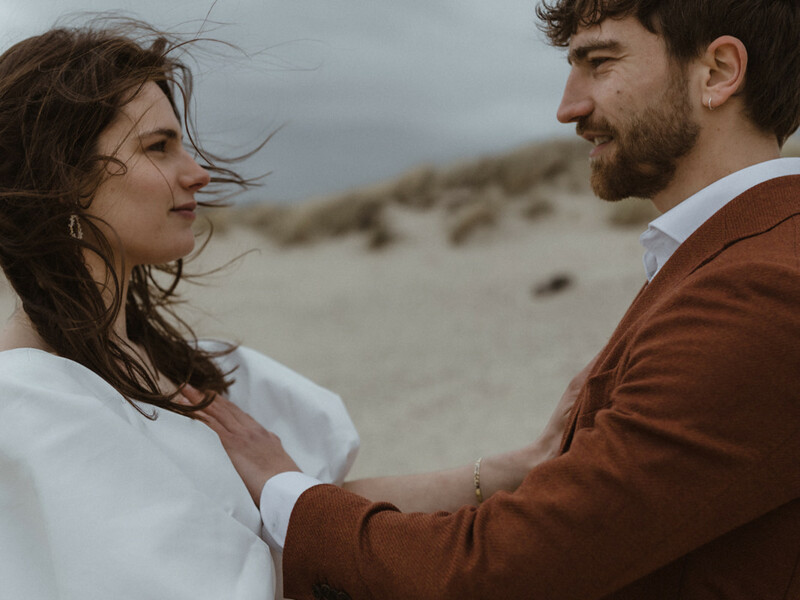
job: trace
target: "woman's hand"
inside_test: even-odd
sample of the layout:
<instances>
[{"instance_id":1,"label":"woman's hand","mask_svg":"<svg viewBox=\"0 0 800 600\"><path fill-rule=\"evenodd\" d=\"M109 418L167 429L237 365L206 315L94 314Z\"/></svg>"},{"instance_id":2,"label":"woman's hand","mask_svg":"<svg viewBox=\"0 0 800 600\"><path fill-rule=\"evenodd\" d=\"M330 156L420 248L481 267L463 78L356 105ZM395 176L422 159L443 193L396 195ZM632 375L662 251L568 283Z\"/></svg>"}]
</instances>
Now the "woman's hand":
<instances>
[{"instance_id":1,"label":"woman's hand","mask_svg":"<svg viewBox=\"0 0 800 600\"><path fill-rule=\"evenodd\" d=\"M285 451L278 436L265 429L249 415L223 396L217 394L213 402L207 407L198 412L208 426L216 432L231 461L244 482L256 505L260 502L261 491L266 481L276 474L289 471L299 471L298 467ZM186 384L181 391L190 403L197 404L203 400L205 394Z\"/></svg>"}]
</instances>

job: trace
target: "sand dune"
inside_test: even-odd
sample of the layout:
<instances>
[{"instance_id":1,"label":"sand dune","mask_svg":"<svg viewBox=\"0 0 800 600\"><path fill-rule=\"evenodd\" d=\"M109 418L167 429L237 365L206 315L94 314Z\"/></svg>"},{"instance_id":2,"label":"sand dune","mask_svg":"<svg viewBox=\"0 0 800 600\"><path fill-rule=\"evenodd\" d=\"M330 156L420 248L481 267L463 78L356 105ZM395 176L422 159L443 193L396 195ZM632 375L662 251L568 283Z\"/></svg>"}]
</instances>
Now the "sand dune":
<instances>
[{"instance_id":1,"label":"sand dune","mask_svg":"<svg viewBox=\"0 0 800 600\"><path fill-rule=\"evenodd\" d=\"M480 455L525 443L538 433L570 377L599 350L643 280L637 233L604 226L599 201L589 196L557 197L558 209L547 218L532 223L507 215L464 246L453 247L442 233L441 224L427 214L396 208L389 215L402 240L385 253L368 252L357 237L280 250L257 234L240 230L219 240L207 259L221 260L249 248L260 247L262 253L246 256L240 267L218 280L213 288L191 290L192 300L216 318L195 315L200 332L234 337L265 352L342 395L361 434L364 448L353 472L358 475L405 472L464 463ZM532 288L558 274L569 274L572 284L553 296L533 296Z\"/></svg>"},{"instance_id":2,"label":"sand dune","mask_svg":"<svg viewBox=\"0 0 800 600\"><path fill-rule=\"evenodd\" d=\"M196 314L199 331L236 338L253 345L342 395L361 434L364 447L353 472L356 476L407 472L462 464L480 455L525 444L539 433L570 377L600 349L643 280L637 230L612 226L608 206L588 192L585 153L579 159L573 143L515 151L513 158L549 154L551 166L525 184L509 188L499 179L514 170L497 166L504 158L482 159L470 165L458 165L441 170L422 169L378 187L284 209L283 223L257 219L271 208L251 208L229 217L228 227L203 262L224 260L250 248L260 248L211 288L192 290L192 300L215 319ZM363 227L342 225L368 203L374 212ZM391 239L375 252L372 226L378 222ZM482 215L459 240L452 232L471 215ZM302 220L307 226L304 235L275 234L287 222L294 232ZM412 201L412 188L426 201Z\"/></svg>"},{"instance_id":3,"label":"sand dune","mask_svg":"<svg viewBox=\"0 0 800 600\"><path fill-rule=\"evenodd\" d=\"M185 293L195 307L187 315L200 334L234 339L263 351L342 395L362 436L363 449L352 473L357 476L408 472L468 463L478 456L524 444L538 434L571 376L600 349L644 279L638 235L649 212L634 205L631 228L612 225L614 210L590 194L580 176L586 165L570 145L550 146L546 154L573 157L567 163L554 159L534 177L497 166L503 161L486 159L444 170L423 169L385 185L291 208L250 208L250 216L232 211L214 218L222 230L195 267L217 266L247 250L258 249L220 274L210 277L205 287L188 286ZM316 224L306 236L291 240L276 233L279 221L297 224L305 218ZM477 224L458 240L453 238L454 221L469 208L479 214L484 205L484 217L473 216ZM7 289L0 290L0 309L10 312L13 300ZM520 150L535 158L542 148ZM335 204L352 215L344 219ZM376 243L376 230L387 238Z\"/></svg>"}]
</instances>

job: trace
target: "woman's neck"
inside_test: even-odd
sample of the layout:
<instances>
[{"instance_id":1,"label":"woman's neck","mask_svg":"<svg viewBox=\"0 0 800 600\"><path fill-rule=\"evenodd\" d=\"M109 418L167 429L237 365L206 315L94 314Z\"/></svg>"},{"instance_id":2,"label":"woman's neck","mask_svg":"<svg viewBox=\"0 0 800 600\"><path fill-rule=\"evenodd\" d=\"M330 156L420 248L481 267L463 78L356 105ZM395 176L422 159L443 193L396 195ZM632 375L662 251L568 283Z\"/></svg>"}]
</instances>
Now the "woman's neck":
<instances>
[{"instance_id":1,"label":"woman's neck","mask_svg":"<svg viewBox=\"0 0 800 600\"><path fill-rule=\"evenodd\" d=\"M18 348L35 348L55 353L54 349L41 336L18 300L16 309L0 332L0 351ZM128 278L122 280L119 292L121 300L111 331L123 347L135 348L137 356L141 353L141 349L134 345L128 337L126 314L126 304L128 284ZM108 285L102 286L98 283L102 290L102 296L108 308L113 304L113 291ZM89 264L90 272L97 273L100 269L94 268Z\"/></svg>"},{"instance_id":2,"label":"woman's neck","mask_svg":"<svg viewBox=\"0 0 800 600\"><path fill-rule=\"evenodd\" d=\"M18 306L15 311L6 323L4 328L0 333L0 351L22 348L34 348L53 353L55 352L44 340L39 334L22 308Z\"/></svg>"},{"instance_id":3,"label":"woman's neck","mask_svg":"<svg viewBox=\"0 0 800 600\"><path fill-rule=\"evenodd\" d=\"M126 308L128 286L132 273L122 265L121 261L117 259L116 271L119 275L119 290L113 285L114 279L109 272L109 266L95 254L87 251L84 255L86 267L100 290L104 302L107 308L113 306L115 293L119 292L119 307L112 328L113 334L124 344L131 344L127 331Z\"/></svg>"}]
</instances>

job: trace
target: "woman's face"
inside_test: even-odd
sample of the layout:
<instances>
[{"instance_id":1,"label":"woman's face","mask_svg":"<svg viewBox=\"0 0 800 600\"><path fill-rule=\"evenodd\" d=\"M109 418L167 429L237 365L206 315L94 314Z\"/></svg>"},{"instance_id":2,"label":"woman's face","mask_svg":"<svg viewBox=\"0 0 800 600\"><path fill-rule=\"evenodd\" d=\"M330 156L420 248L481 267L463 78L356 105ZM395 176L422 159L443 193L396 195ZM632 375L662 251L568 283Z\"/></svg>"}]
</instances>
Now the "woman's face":
<instances>
[{"instance_id":1,"label":"woman's face","mask_svg":"<svg viewBox=\"0 0 800 600\"><path fill-rule=\"evenodd\" d=\"M195 241L191 226L195 218L196 203L194 193L209 183L209 173L197 164L183 146L181 128L168 99L156 83L148 82L98 137L98 149L101 154L114 156L125 165L125 170L113 162L108 165L109 176L99 187L86 213L104 220L108 226L100 224L113 248L117 265L123 255L127 269L144 264L163 264L185 256L193 250Z\"/></svg>"}]
</instances>

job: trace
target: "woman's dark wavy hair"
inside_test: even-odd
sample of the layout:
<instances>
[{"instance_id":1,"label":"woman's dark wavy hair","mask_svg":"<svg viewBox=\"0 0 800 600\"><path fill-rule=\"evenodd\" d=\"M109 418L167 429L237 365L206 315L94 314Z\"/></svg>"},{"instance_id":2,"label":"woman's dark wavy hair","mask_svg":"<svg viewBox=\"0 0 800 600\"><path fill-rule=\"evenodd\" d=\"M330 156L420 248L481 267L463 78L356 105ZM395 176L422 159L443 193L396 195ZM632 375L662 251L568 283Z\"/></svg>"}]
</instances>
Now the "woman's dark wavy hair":
<instances>
[{"instance_id":1,"label":"woman's dark wavy hair","mask_svg":"<svg viewBox=\"0 0 800 600\"><path fill-rule=\"evenodd\" d=\"M112 162L124 168L117 158L98 154L98 138L143 85L154 81L165 93L181 121L175 98L180 98L186 138L211 174L211 183L248 187L250 182L219 164L227 162L202 150L196 142L188 113L192 89L191 72L175 55L184 54L186 42L165 35L138 21L101 18L81 27L57 28L19 42L0 56L0 265L21 301L22 307L40 336L58 355L77 361L106 380L144 414L137 401L190 416L207 403L192 407L176 402L176 394L161 393L155 375L142 365L133 350L113 334L114 320L126 300L127 333L131 341L142 346L157 369L178 386L188 383L202 390L224 393L230 384L213 359L232 351L232 345L217 353L201 350L190 327L174 313L178 299L175 290L183 275L183 259L164 265L135 266L125 299L121 298L122 284L114 270L111 245L96 221L84 213ZM84 252L94 253L105 262L109 276L104 289L91 276L84 259ZM78 240L70 235L71 215L78 215L83 230L89 234Z\"/></svg>"},{"instance_id":2,"label":"woman's dark wavy hair","mask_svg":"<svg viewBox=\"0 0 800 600\"><path fill-rule=\"evenodd\" d=\"M773 132L781 146L800 124L800 53L798 49L800 26L800 1L791 0L544 0L536 12L542 23L541 28L555 46L565 47L579 27L590 27L608 18L615 19L633 16L650 31L662 35L671 56L684 64L700 55L711 42L723 35L731 35L742 41L748 52L748 64L745 84L742 92L747 117L764 132Z\"/></svg>"}]
</instances>

